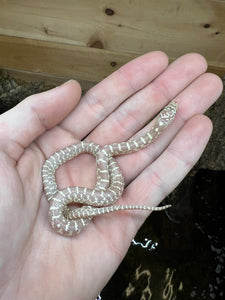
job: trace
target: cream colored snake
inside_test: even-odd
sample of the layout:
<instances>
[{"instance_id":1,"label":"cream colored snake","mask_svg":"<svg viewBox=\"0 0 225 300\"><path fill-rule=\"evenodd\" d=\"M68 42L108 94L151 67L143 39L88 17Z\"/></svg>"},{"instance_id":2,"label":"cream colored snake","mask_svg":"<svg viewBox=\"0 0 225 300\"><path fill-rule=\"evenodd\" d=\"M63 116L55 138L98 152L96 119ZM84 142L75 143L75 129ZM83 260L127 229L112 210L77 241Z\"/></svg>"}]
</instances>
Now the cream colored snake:
<instances>
[{"instance_id":1,"label":"cream colored snake","mask_svg":"<svg viewBox=\"0 0 225 300\"><path fill-rule=\"evenodd\" d=\"M108 145L102 147L92 142L81 141L56 152L45 161L42 172L43 182L45 194L50 204L49 213L49 220L54 230L58 233L65 236L72 236L78 233L91 222L92 218L101 215L115 211L137 209L141 210L158 211L166 209L171 205L167 205L160 207L150 207L143 205L131 205L127 204L121 205L111 205L122 195L124 188L124 179L119 166L114 156L135 152L146 147L160 135L174 119L177 109L177 103L173 102L163 109L156 118L154 125L146 134L129 140L127 142L115 143ZM59 191L55 177L55 173L59 166L82 153L90 153L96 157L97 171L97 180L95 188L91 189L83 187L68 187ZM72 203L80 206L72 209L67 206Z\"/></svg>"}]
</instances>

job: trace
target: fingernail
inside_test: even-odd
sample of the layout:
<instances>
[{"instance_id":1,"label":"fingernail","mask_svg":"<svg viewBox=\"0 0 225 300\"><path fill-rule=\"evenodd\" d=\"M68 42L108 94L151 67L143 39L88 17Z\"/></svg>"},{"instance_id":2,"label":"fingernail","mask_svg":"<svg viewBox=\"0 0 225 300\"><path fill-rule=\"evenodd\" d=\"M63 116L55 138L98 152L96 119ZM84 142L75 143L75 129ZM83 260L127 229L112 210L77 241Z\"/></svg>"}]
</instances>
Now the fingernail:
<instances>
[{"instance_id":1,"label":"fingernail","mask_svg":"<svg viewBox=\"0 0 225 300\"><path fill-rule=\"evenodd\" d=\"M75 80L71 79L67 81L60 85L61 86L65 86L69 84L73 81Z\"/></svg>"}]
</instances>

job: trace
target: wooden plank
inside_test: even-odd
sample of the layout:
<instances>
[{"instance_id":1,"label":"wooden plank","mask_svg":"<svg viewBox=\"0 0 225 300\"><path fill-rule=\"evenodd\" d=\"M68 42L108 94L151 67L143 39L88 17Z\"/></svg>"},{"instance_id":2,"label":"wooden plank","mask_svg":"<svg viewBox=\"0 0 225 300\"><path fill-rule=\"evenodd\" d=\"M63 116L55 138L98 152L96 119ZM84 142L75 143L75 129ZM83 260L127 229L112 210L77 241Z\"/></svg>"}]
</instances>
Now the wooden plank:
<instances>
[{"instance_id":1,"label":"wooden plank","mask_svg":"<svg viewBox=\"0 0 225 300\"><path fill-rule=\"evenodd\" d=\"M0 68L6 68L33 72L47 74L55 76L61 76L67 78L73 78L95 82L98 82L113 72L113 71L121 66L135 57L134 55L100 49L89 48L66 44L52 42L48 42L19 38L11 37L0 35Z\"/></svg>"},{"instance_id":2,"label":"wooden plank","mask_svg":"<svg viewBox=\"0 0 225 300\"><path fill-rule=\"evenodd\" d=\"M118 68L132 59L136 57L136 55L107 50L82 47L74 45L63 44L54 42L48 42L19 38L4 36L0 36L0 68L5 68L48 75L53 76L62 77L66 79L73 78L86 81L97 82L101 80L110 74ZM225 66L211 65L209 67L209 71L212 71L221 76L225 74Z\"/></svg>"},{"instance_id":3,"label":"wooden plank","mask_svg":"<svg viewBox=\"0 0 225 300\"><path fill-rule=\"evenodd\" d=\"M163 50L173 59L185 53L192 52L202 53L211 64L216 66L225 65L225 53L224 49L225 41L225 1L203 0L173 0L169 1L161 0L134 0L130 1L122 0L107 1L91 0L82 1L74 0L28 0L17 0L11 1L0 0L0 34L53 42L66 43L86 47L93 47L125 53L132 53L137 55L154 50Z\"/></svg>"}]
</instances>

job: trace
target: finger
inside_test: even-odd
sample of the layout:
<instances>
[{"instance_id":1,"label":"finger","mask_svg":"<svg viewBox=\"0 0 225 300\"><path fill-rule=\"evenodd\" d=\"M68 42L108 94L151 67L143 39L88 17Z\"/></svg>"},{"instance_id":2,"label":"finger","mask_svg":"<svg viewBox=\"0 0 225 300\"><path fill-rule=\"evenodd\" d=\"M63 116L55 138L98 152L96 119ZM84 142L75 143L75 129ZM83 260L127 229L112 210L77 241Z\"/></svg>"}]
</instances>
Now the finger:
<instances>
[{"instance_id":1,"label":"finger","mask_svg":"<svg viewBox=\"0 0 225 300\"><path fill-rule=\"evenodd\" d=\"M137 194L140 202L148 203L151 206L156 206L171 192L175 189L175 188L192 168L200 157L208 141L212 131L212 123L208 117L202 115L198 115L191 118L178 133L174 139L161 155L136 178L128 187L124 197L133 203L133 201L137 201L135 197ZM134 191L136 195L134 197Z\"/></svg>"},{"instance_id":2,"label":"finger","mask_svg":"<svg viewBox=\"0 0 225 300\"><path fill-rule=\"evenodd\" d=\"M200 54L188 54L178 58L175 62L168 66L168 68L153 81L148 85L125 102L93 131L87 138L101 144L109 144L114 142L125 141L141 128L164 106L196 78L206 71L207 65L205 60Z\"/></svg>"},{"instance_id":3,"label":"finger","mask_svg":"<svg viewBox=\"0 0 225 300\"><path fill-rule=\"evenodd\" d=\"M30 96L9 111L0 116L0 149L5 152L15 160L19 158L25 148L33 141L47 130L53 127L65 118L77 104L80 98L81 90L79 84L75 81L68 81L70 82L46 92Z\"/></svg>"},{"instance_id":4,"label":"finger","mask_svg":"<svg viewBox=\"0 0 225 300\"><path fill-rule=\"evenodd\" d=\"M116 71L104 80L88 91L84 96L74 112L69 115L66 120L61 123L61 126L67 130L72 132L78 139L81 139L91 131L112 112L125 100L133 94L144 87L162 72L168 66L168 58L164 53L158 51L152 52L139 57L133 60Z\"/></svg>"},{"instance_id":5,"label":"finger","mask_svg":"<svg viewBox=\"0 0 225 300\"><path fill-rule=\"evenodd\" d=\"M177 96L173 100L178 103L178 111L174 121L159 138L148 147L135 153L119 157L117 159L125 177L126 183L127 184L134 178L148 165L157 158L168 145L177 133L184 125L184 123L194 115L203 113L217 100L222 91L222 82L220 78L213 74L204 74L198 78ZM145 133L153 126L152 122L138 132L139 136Z\"/></svg>"},{"instance_id":6,"label":"finger","mask_svg":"<svg viewBox=\"0 0 225 300\"><path fill-rule=\"evenodd\" d=\"M206 116L198 115L189 120L180 131L175 138L161 156L142 172L125 190L122 198L116 204L140 204L150 206L157 206L181 181L197 161L201 155L209 139L212 129L211 121ZM114 214L110 214L107 216L103 216L100 218L96 218L95 222L98 227L103 229L107 227L107 236L113 236L113 232L117 232L116 239L111 241L116 249L119 249L119 244L123 239L123 243L129 243L150 212L145 211L125 211Z\"/></svg>"},{"instance_id":7,"label":"finger","mask_svg":"<svg viewBox=\"0 0 225 300\"><path fill-rule=\"evenodd\" d=\"M186 89L175 98L173 99L179 104L179 115L184 121L196 114L201 114L205 112L217 100L221 94L223 89L223 84L221 78L214 74L210 73L206 73L201 76L195 81Z\"/></svg>"}]
</instances>

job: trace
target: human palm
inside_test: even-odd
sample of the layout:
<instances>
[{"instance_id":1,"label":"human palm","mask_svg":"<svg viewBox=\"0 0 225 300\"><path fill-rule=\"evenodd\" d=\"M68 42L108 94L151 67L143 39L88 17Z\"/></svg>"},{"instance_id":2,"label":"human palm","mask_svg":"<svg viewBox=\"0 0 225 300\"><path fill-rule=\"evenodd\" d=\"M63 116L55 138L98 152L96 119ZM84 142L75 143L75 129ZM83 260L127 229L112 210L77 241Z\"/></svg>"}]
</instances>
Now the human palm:
<instances>
[{"instance_id":1,"label":"human palm","mask_svg":"<svg viewBox=\"0 0 225 300\"><path fill-rule=\"evenodd\" d=\"M218 98L222 88L220 79L212 74L204 74L207 68L205 60L198 54L188 54L178 59L168 67L166 56L160 52L152 52L136 59L124 66L90 90L80 99L80 87L74 80L47 92L29 97L11 110L0 116L0 178L1 182L0 199L0 299L71 299L85 300L94 299L104 286L125 256L131 240L147 216L149 212L137 211L122 211L94 218L87 228L78 235L72 238L62 237L54 232L48 222L48 204L43 192L41 177L41 169L46 158L57 150L86 138L102 145L126 140L141 130L145 131L150 125L144 125L171 100L175 100L179 106L178 112L174 122L155 142L145 149L135 153L119 157L117 159L125 177L126 188L122 198L116 203L145 204L151 206L157 206L166 195L172 191L188 172L198 159L207 143L212 128L210 120L201 114ZM60 167L56 174L59 189L69 186L95 187L95 160L90 155L84 154Z\"/></svg>"}]
</instances>

